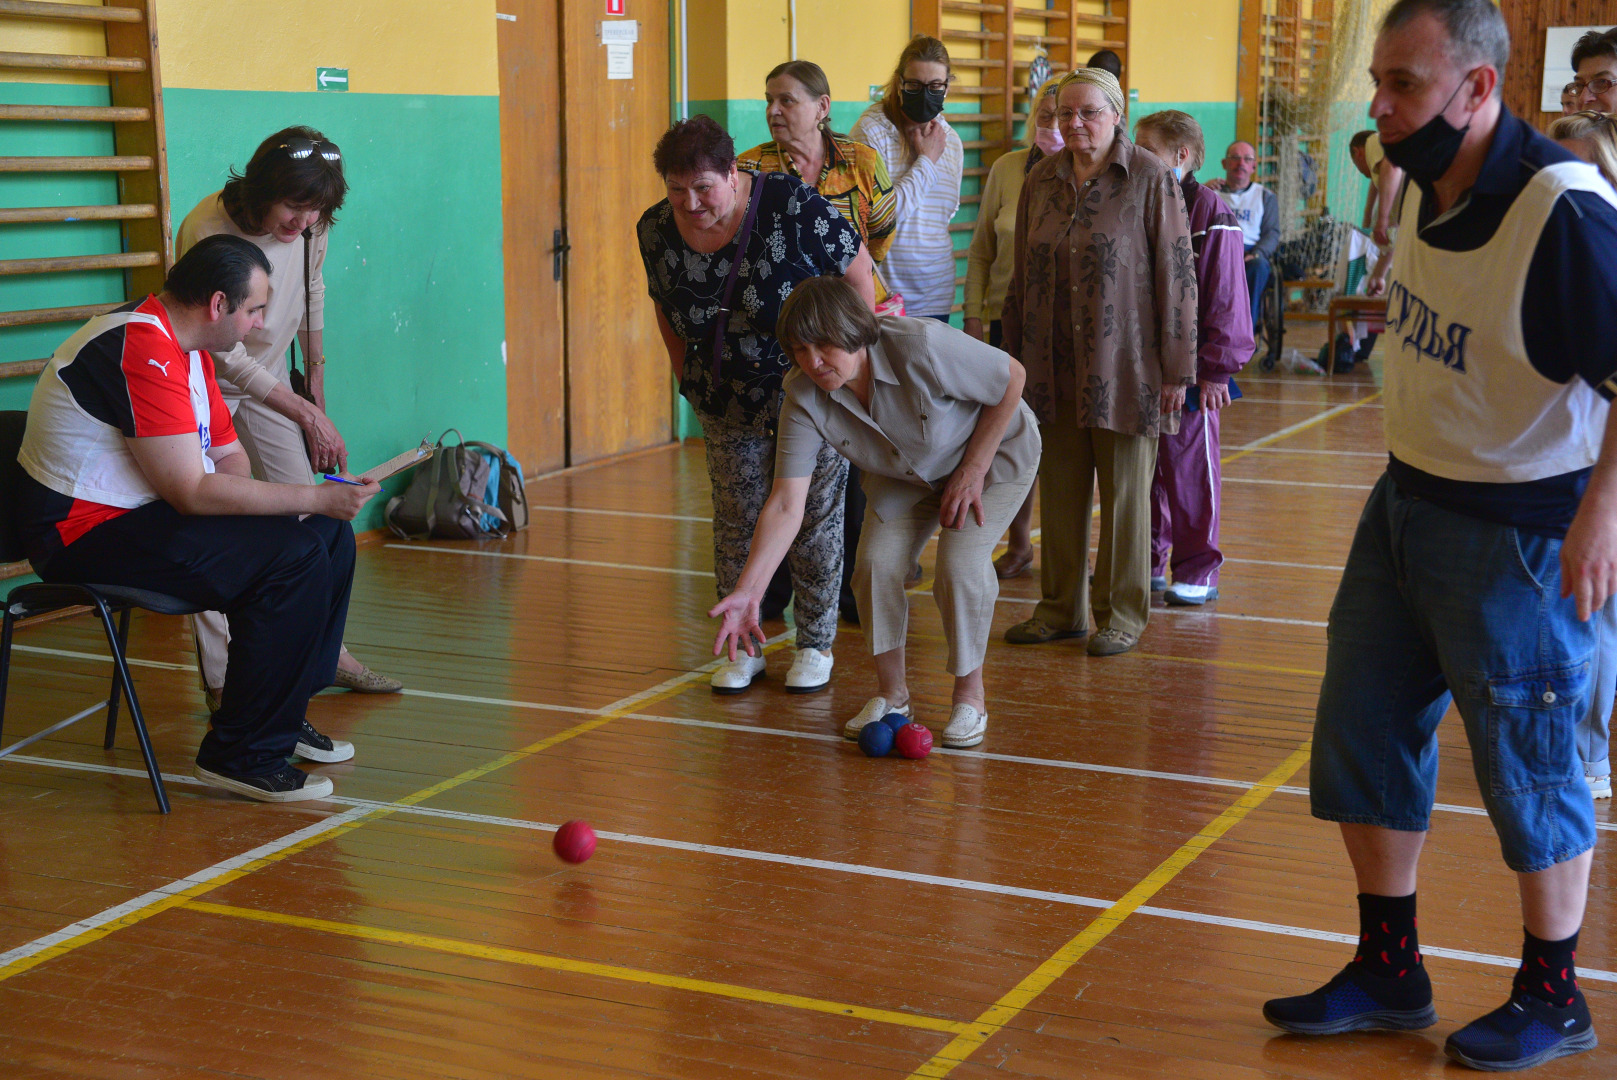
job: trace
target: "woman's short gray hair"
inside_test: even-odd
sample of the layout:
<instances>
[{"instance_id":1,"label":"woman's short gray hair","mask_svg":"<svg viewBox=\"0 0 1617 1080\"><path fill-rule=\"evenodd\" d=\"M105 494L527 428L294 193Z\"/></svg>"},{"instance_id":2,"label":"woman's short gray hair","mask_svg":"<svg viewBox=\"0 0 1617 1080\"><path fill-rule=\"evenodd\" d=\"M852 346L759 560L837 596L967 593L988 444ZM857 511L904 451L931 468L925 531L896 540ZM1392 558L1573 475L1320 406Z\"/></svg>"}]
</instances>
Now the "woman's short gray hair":
<instances>
[{"instance_id":1,"label":"woman's short gray hair","mask_svg":"<svg viewBox=\"0 0 1617 1080\"><path fill-rule=\"evenodd\" d=\"M879 334L876 317L855 288L840 276L823 276L808 279L798 284L782 305L776 321L776 337L788 354L800 346L831 346L852 354L877 342Z\"/></svg>"},{"instance_id":2,"label":"woman's short gray hair","mask_svg":"<svg viewBox=\"0 0 1617 1080\"><path fill-rule=\"evenodd\" d=\"M1111 73L1099 68L1075 68L1062 77L1057 88L1057 94L1074 84L1085 83L1099 87L1108 104L1121 119L1125 109L1124 96L1119 82Z\"/></svg>"}]
</instances>

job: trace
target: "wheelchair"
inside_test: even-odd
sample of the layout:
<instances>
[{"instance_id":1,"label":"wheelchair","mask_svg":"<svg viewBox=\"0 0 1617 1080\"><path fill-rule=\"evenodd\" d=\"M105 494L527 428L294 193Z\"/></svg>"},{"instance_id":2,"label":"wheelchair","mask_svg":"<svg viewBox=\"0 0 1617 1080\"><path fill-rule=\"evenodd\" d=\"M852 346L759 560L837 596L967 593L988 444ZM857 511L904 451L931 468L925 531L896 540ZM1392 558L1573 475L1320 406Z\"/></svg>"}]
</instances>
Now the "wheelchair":
<instances>
[{"instance_id":1,"label":"wheelchair","mask_svg":"<svg viewBox=\"0 0 1617 1080\"><path fill-rule=\"evenodd\" d=\"M1282 353L1285 330L1285 286L1280 267L1274 259L1268 259L1270 271L1257 311L1257 317L1253 326L1256 349L1254 355L1258 367L1265 372L1274 371Z\"/></svg>"}]
</instances>

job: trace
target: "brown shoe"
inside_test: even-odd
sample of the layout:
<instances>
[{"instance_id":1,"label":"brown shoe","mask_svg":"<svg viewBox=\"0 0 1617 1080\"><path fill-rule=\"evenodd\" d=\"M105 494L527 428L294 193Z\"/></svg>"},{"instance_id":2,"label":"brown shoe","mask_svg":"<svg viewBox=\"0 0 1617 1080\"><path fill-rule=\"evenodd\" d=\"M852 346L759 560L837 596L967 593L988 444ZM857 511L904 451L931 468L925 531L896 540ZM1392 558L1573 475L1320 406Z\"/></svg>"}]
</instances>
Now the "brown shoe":
<instances>
[{"instance_id":1,"label":"brown shoe","mask_svg":"<svg viewBox=\"0 0 1617 1080\"><path fill-rule=\"evenodd\" d=\"M390 677L384 676L362 666L358 673L350 673L338 667L333 685L337 687L361 693L372 694L397 693L404 688L403 683Z\"/></svg>"},{"instance_id":2,"label":"brown shoe","mask_svg":"<svg viewBox=\"0 0 1617 1080\"><path fill-rule=\"evenodd\" d=\"M1020 555L1008 550L995 560L993 564L998 578L1002 580L1017 578L1030 574L1031 566L1033 559L1033 553L1031 549L1027 552Z\"/></svg>"},{"instance_id":3,"label":"brown shoe","mask_svg":"<svg viewBox=\"0 0 1617 1080\"><path fill-rule=\"evenodd\" d=\"M1005 640L1010 643L1023 645L1040 644L1058 640L1083 637L1086 631L1082 629L1074 630L1060 630L1035 617L1028 619L1009 628L1005 634Z\"/></svg>"},{"instance_id":4,"label":"brown shoe","mask_svg":"<svg viewBox=\"0 0 1617 1080\"><path fill-rule=\"evenodd\" d=\"M1087 644L1088 655L1100 657L1116 655L1131 650L1138 642L1138 637L1114 628L1103 628L1096 633Z\"/></svg>"}]
</instances>

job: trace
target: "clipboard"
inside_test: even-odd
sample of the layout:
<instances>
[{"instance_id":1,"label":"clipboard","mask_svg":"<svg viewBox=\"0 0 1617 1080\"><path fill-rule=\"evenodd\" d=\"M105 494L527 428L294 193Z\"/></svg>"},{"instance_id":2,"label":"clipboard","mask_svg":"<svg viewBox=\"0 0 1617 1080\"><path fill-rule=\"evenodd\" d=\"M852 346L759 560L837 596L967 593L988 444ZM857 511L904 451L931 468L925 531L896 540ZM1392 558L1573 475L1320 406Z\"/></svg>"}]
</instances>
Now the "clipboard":
<instances>
[{"instance_id":1,"label":"clipboard","mask_svg":"<svg viewBox=\"0 0 1617 1080\"><path fill-rule=\"evenodd\" d=\"M428 436L418 446L397 455L372 468L356 474L355 478L375 482L379 482L388 478L407 468L429 459L435 451L435 447Z\"/></svg>"}]
</instances>

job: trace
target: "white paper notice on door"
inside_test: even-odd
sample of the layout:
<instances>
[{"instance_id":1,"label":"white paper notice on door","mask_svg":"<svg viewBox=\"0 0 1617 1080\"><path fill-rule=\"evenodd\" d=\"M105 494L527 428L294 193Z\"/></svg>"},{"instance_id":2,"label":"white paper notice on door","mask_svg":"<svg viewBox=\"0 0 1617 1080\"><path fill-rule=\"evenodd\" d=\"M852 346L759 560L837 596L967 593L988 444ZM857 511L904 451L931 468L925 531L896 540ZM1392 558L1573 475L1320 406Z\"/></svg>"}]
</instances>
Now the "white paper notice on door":
<instances>
[{"instance_id":1,"label":"white paper notice on door","mask_svg":"<svg viewBox=\"0 0 1617 1080\"><path fill-rule=\"evenodd\" d=\"M633 44L610 43L605 45L607 57L607 79L612 80L625 80L633 78Z\"/></svg>"}]
</instances>

